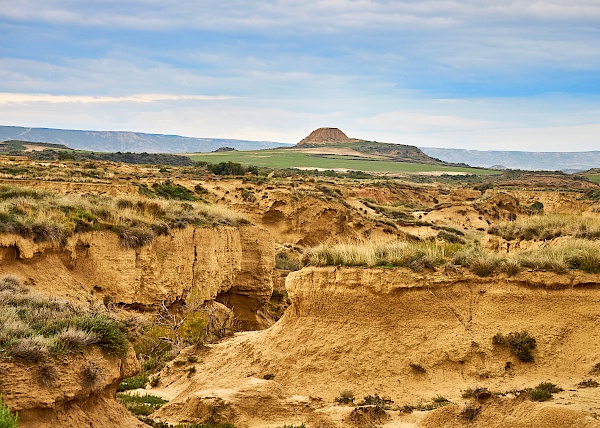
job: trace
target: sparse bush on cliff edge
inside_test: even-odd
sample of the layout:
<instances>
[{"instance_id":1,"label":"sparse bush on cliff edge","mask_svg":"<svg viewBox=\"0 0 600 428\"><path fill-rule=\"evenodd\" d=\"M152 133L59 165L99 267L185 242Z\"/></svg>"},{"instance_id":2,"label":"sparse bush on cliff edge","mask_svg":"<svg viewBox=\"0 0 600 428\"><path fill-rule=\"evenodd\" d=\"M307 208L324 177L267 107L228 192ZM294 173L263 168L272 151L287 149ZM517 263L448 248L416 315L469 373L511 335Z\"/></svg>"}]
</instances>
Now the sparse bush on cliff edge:
<instances>
[{"instance_id":1,"label":"sparse bush on cliff edge","mask_svg":"<svg viewBox=\"0 0 600 428\"><path fill-rule=\"evenodd\" d=\"M493 337L492 342L494 345L506 347L522 362L533 362L534 358L532 352L537 346L536 340L524 331L521 332L512 332L505 336L499 332Z\"/></svg>"}]
</instances>

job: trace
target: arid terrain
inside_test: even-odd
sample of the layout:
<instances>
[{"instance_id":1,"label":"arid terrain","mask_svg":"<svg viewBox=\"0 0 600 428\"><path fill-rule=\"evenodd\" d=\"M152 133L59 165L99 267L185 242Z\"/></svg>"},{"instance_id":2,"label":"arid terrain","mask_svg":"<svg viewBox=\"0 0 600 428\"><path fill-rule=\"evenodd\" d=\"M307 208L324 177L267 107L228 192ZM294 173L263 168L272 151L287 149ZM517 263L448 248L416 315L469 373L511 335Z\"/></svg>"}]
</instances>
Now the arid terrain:
<instances>
[{"instance_id":1,"label":"arid terrain","mask_svg":"<svg viewBox=\"0 0 600 428\"><path fill-rule=\"evenodd\" d=\"M493 175L369 174L284 170L217 171L202 163L191 166L134 165L107 161L41 161L18 156L0 158L0 393L2 402L19 415L21 427L203 427L600 427L600 185L580 176L560 173L507 171Z\"/></svg>"}]
</instances>

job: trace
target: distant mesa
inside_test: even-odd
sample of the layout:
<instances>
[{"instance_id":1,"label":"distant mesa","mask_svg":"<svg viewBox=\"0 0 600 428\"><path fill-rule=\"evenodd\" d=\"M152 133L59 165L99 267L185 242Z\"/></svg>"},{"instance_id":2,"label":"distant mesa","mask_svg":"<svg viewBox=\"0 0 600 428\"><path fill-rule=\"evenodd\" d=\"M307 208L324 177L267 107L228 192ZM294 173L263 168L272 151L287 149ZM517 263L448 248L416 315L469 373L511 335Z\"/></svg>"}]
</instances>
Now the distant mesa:
<instances>
[{"instance_id":1,"label":"distant mesa","mask_svg":"<svg viewBox=\"0 0 600 428\"><path fill-rule=\"evenodd\" d=\"M320 128L310 133L311 134L299 142L296 146L303 146L308 145L338 143L352 142L357 140L348 137L344 132L337 128Z\"/></svg>"}]
</instances>

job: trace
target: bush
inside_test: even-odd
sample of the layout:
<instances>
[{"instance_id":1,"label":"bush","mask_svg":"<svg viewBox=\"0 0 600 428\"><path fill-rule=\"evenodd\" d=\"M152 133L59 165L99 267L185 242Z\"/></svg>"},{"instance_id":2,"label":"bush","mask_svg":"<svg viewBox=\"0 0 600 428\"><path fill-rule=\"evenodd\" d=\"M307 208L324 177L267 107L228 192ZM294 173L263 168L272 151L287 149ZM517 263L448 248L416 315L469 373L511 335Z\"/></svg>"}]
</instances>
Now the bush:
<instances>
[{"instance_id":1,"label":"bush","mask_svg":"<svg viewBox=\"0 0 600 428\"><path fill-rule=\"evenodd\" d=\"M2 397L0 394L0 428L18 428L19 422L18 414L12 414L8 406L2 402Z\"/></svg>"},{"instance_id":2,"label":"bush","mask_svg":"<svg viewBox=\"0 0 600 428\"><path fill-rule=\"evenodd\" d=\"M45 387L51 386L58 377L58 374L55 366L51 364L42 364L38 366L36 376L37 380Z\"/></svg>"},{"instance_id":3,"label":"bush","mask_svg":"<svg viewBox=\"0 0 600 428\"><path fill-rule=\"evenodd\" d=\"M349 390L345 390L341 391L340 396L335 398L335 401L337 404L348 405L354 404L354 400L355 398L353 392Z\"/></svg>"},{"instance_id":4,"label":"bush","mask_svg":"<svg viewBox=\"0 0 600 428\"><path fill-rule=\"evenodd\" d=\"M12 344L9 349L9 355L20 360L31 363L38 363L48 358L50 351L49 340L41 336L33 336L19 339Z\"/></svg>"},{"instance_id":5,"label":"bush","mask_svg":"<svg viewBox=\"0 0 600 428\"><path fill-rule=\"evenodd\" d=\"M493 337L492 342L494 345L506 347L522 362L533 362L534 358L532 352L537 346L536 340L523 330L522 332L512 332L505 336L500 333L498 333Z\"/></svg>"},{"instance_id":6,"label":"bush","mask_svg":"<svg viewBox=\"0 0 600 428\"><path fill-rule=\"evenodd\" d=\"M123 247L132 249L136 249L148 244L152 242L154 238L154 234L152 230L149 230L138 227L130 227L126 228L122 228L119 234L120 242Z\"/></svg>"},{"instance_id":7,"label":"bush","mask_svg":"<svg viewBox=\"0 0 600 428\"><path fill-rule=\"evenodd\" d=\"M128 343L125 331L125 327L120 323L113 319L101 315L99 316L85 316L75 321L78 328L87 332L95 334L98 338L98 345L110 353L118 356L122 358L126 356L128 349Z\"/></svg>"},{"instance_id":8,"label":"bush","mask_svg":"<svg viewBox=\"0 0 600 428\"><path fill-rule=\"evenodd\" d=\"M495 273L497 269L501 264L501 260L498 256L481 253L471 259L468 263L469 268L477 275L481 277L489 276Z\"/></svg>"},{"instance_id":9,"label":"bush","mask_svg":"<svg viewBox=\"0 0 600 428\"><path fill-rule=\"evenodd\" d=\"M562 391L562 389L558 387L554 384L545 382L547 383L541 383L534 388L528 388L523 391L534 401L546 401L552 398L552 394Z\"/></svg>"},{"instance_id":10,"label":"bush","mask_svg":"<svg viewBox=\"0 0 600 428\"><path fill-rule=\"evenodd\" d=\"M97 366L93 363L89 363L88 365L84 366L81 372L81 375L84 387L88 388L92 388L99 383L102 373L101 368Z\"/></svg>"},{"instance_id":11,"label":"bush","mask_svg":"<svg viewBox=\"0 0 600 428\"><path fill-rule=\"evenodd\" d=\"M483 400L491 397L492 395L490 391L486 388L480 387L476 387L478 388L469 388L464 391L462 395L463 398L474 398L478 400Z\"/></svg>"}]
</instances>

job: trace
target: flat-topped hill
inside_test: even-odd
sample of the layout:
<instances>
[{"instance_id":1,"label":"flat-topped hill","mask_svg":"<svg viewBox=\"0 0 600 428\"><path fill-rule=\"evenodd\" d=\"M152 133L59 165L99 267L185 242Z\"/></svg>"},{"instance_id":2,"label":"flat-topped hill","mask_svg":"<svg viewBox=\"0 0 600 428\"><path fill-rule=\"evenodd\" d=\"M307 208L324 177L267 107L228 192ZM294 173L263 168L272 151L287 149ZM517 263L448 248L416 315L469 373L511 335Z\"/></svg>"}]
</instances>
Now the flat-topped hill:
<instances>
[{"instance_id":1,"label":"flat-topped hill","mask_svg":"<svg viewBox=\"0 0 600 428\"><path fill-rule=\"evenodd\" d=\"M352 138L348 137L344 132L337 128L319 128L298 143L294 148L304 149L319 149L319 154L324 155L342 155L359 158L367 157L373 160L384 160L402 162L408 162L420 164L446 164L438 159L428 156L415 146L400 144L383 143ZM346 153L340 153L343 148Z\"/></svg>"},{"instance_id":2,"label":"flat-topped hill","mask_svg":"<svg viewBox=\"0 0 600 428\"><path fill-rule=\"evenodd\" d=\"M305 145L312 146L316 144L342 143L345 142L358 141L350 138L343 132L337 128L318 128L312 132L305 138L298 143L297 146L300 147Z\"/></svg>"}]
</instances>

